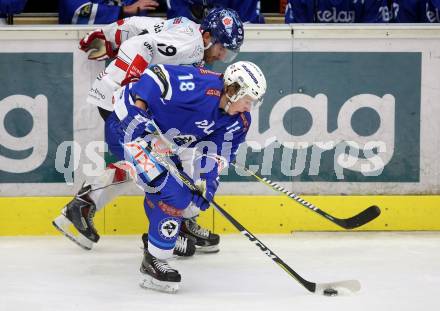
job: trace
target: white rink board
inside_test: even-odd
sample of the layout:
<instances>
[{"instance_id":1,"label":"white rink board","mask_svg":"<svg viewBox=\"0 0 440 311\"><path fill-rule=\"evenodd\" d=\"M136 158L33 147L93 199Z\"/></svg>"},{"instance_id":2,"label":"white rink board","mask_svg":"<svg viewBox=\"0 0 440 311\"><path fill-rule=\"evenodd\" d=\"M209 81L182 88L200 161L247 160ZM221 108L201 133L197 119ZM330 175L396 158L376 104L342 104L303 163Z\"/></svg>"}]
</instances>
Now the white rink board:
<instances>
[{"instance_id":1,"label":"white rink board","mask_svg":"<svg viewBox=\"0 0 440 311\"><path fill-rule=\"evenodd\" d=\"M345 52L367 51L422 52L422 76L420 140L420 182L403 183L387 182L378 184L373 182L293 182L280 182L286 189L305 194L366 194L402 194L415 193L434 194L440 192L440 164L437 160L437 155L440 148L440 140L436 139L440 133L440 107L437 103L440 96L440 50L440 27L431 25L348 25L328 26L246 25L246 40L241 51L248 52L326 51ZM103 141L103 123L95 108L85 103L86 94L97 73L104 67L103 63L88 61L86 55L77 49L78 40L93 27L62 26L26 27L0 27L0 53L33 52L73 52L74 63L74 140L84 149L91 140ZM0 184L0 194L10 196L35 196L39 195L52 196L72 195L79 188L84 179L84 166L95 164L83 154L76 171L74 185L59 183L42 184L20 183ZM244 186L240 183L223 183L219 190L219 194L252 194L271 195L274 191L257 182ZM140 194L137 188L133 185L126 195ZM251 131L250 137L259 134Z\"/></svg>"}]
</instances>

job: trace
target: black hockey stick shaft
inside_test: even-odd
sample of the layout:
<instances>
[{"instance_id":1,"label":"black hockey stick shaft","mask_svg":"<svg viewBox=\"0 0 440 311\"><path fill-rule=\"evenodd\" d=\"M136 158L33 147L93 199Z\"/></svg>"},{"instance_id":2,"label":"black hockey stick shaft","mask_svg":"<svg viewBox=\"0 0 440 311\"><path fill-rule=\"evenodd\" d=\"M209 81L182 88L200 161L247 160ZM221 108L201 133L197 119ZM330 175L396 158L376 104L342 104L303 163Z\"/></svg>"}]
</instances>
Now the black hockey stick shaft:
<instances>
[{"instance_id":1,"label":"black hockey stick shaft","mask_svg":"<svg viewBox=\"0 0 440 311\"><path fill-rule=\"evenodd\" d=\"M286 195L300 204L305 207L320 215L339 226L346 229L353 229L361 226L373 220L379 216L381 211L379 207L375 205L371 206L359 213L349 218L342 219L335 217L320 209L311 203L303 199L298 195L287 190L283 187L274 182L267 178L258 176L258 175L250 170L235 163L231 162L232 165L241 170L242 170L251 175L256 179L274 190Z\"/></svg>"},{"instance_id":2,"label":"black hockey stick shaft","mask_svg":"<svg viewBox=\"0 0 440 311\"><path fill-rule=\"evenodd\" d=\"M265 254L270 258L287 273L296 280L310 292L316 292L316 283L308 281L302 277L296 272L288 265L284 261L248 230L213 200L211 203L219 213L227 219L241 234L245 236L261 250Z\"/></svg>"}]
</instances>

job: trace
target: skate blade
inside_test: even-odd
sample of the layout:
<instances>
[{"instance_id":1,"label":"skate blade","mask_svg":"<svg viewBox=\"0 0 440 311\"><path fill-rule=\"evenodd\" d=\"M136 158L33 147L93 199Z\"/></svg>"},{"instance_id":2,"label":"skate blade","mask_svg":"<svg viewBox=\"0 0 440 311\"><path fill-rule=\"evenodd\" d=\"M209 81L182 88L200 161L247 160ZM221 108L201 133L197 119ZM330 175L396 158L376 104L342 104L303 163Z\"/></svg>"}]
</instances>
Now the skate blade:
<instances>
[{"instance_id":1,"label":"skate blade","mask_svg":"<svg viewBox=\"0 0 440 311\"><path fill-rule=\"evenodd\" d=\"M178 291L179 287L179 282L172 282L160 281L154 278L149 275L142 275L142 277L139 285L143 288L150 289L157 291L174 294Z\"/></svg>"},{"instance_id":2,"label":"skate blade","mask_svg":"<svg viewBox=\"0 0 440 311\"><path fill-rule=\"evenodd\" d=\"M196 252L199 253L216 253L220 251L219 246L217 245L213 245L209 246L196 246Z\"/></svg>"},{"instance_id":3,"label":"skate blade","mask_svg":"<svg viewBox=\"0 0 440 311\"><path fill-rule=\"evenodd\" d=\"M93 242L89 240L84 236L80 233L78 231L76 236L73 231L69 228L74 228L73 224L72 223L66 216L62 214L62 215L58 216L52 223L55 228L65 236L73 242L82 248L86 250L91 250L93 246Z\"/></svg>"}]
</instances>

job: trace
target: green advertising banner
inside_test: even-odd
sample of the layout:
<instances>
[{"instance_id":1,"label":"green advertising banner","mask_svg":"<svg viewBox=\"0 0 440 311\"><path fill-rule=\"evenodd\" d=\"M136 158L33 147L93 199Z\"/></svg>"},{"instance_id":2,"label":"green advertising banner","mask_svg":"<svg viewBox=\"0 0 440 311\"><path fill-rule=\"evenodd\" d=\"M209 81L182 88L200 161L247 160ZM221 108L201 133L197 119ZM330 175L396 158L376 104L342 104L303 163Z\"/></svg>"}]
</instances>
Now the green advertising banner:
<instances>
[{"instance_id":1,"label":"green advertising banner","mask_svg":"<svg viewBox=\"0 0 440 311\"><path fill-rule=\"evenodd\" d=\"M421 53L403 52L275 52L268 53L244 52L239 54L239 60L246 60L254 62L261 67L266 76L268 88L263 104L258 111L253 113L252 126L248 135L248 147L240 150L237 160L258 173L277 181L381 182L418 182L420 178L420 118L421 96ZM230 168L223 175L223 181L247 181L243 175ZM222 71L226 67L216 66L215 70Z\"/></svg>"},{"instance_id":2,"label":"green advertising banner","mask_svg":"<svg viewBox=\"0 0 440 311\"><path fill-rule=\"evenodd\" d=\"M73 53L0 53L0 114L0 183L48 183L65 182L64 175L56 170L55 159L58 146L65 141L73 141Z\"/></svg>"}]
</instances>

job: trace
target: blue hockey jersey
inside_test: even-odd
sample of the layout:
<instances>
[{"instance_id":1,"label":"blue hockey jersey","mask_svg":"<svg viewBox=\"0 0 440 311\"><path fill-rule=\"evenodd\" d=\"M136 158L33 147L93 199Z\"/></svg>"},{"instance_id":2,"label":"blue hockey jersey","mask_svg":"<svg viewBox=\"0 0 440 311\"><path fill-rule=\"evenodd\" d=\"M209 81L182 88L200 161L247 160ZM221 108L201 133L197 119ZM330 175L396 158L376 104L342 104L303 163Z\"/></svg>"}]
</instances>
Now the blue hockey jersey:
<instances>
[{"instance_id":1,"label":"blue hockey jersey","mask_svg":"<svg viewBox=\"0 0 440 311\"><path fill-rule=\"evenodd\" d=\"M426 22L433 23L440 23L440 0L428 0L426 4L426 12L425 10L426 16Z\"/></svg>"},{"instance_id":2,"label":"blue hockey jersey","mask_svg":"<svg viewBox=\"0 0 440 311\"><path fill-rule=\"evenodd\" d=\"M0 18L4 17L7 15L19 14L23 11L26 4L27 0L0 0Z\"/></svg>"},{"instance_id":3,"label":"blue hockey jersey","mask_svg":"<svg viewBox=\"0 0 440 311\"><path fill-rule=\"evenodd\" d=\"M286 7L285 20L286 23L377 23L388 22L384 18L383 11L387 9L387 0L289 0Z\"/></svg>"},{"instance_id":4,"label":"blue hockey jersey","mask_svg":"<svg viewBox=\"0 0 440 311\"><path fill-rule=\"evenodd\" d=\"M120 100L115 102L115 113L122 122L127 116L127 112L136 99L140 99L148 104L147 112L163 133L178 130L178 135L173 137L174 142L179 145L184 144L191 147L200 147L201 142L207 143L208 149L203 152L208 154L218 156L225 161L232 161L239 146L245 139L251 120L250 113L246 112L235 115L226 114L219 107L220 99L223 88L223 81L220 74L201 67L169 65L153 65L143 74L138 82L130 84L125 88L123 105ZM208 179L214 180L219 173L214 169Z\"/></svg>"},{"instance_id":5,"label":"blue hockey jersey","mask_svg":"<svg viewBox=\"0 0 440 311\"><path fill-rule=\"evenodd\" d=\"M427 22L426 17L426 6L427 0L393 0L391 5L390 16L390 22L399 23L410 23Z\"/></svg>"},{"instance_id":6,"label":"blue hockey jersey","mask_svg":"<svg viewBox=\"0 0 440 311\"><path fill-rule=\"evenodd\" d=\"M393 0L391 4L392 8L390 12L390 21L396 23L436 23L440 22L439 9L440 11L440 0Z\"/></svg>"},{"instance_id":7,"label":"blue hockey jersey","mask_svg":"<svg viewBox=\"0 0 440 311\"><path fill-rule=\"evenodd\" d=\"M121 13L122 7L135 3L138 0L59 0L59 24L109 24L114 22L121 18ZM138 16L146 16L146 12L142 10Z\"/></svg>"},{"instance_id":8,"label":"blue hockey jersey","mask_svg":"<svg viewBox=\"0 0 440 311\"><path fill-rule=\"evenodd\" d=\"M242 22L247 23L264 23L264 17L261 12L260 0L210 0L206 1L208 5L214 7L229 8L235 10L241 18ZM172 18L180 16L183 16L195 21L196 22L201 22L195 20L193 15L190 10L190 5L188 0L167 0L168 9L167 14L167 18Z\"/></svg>"}]
</instances>

